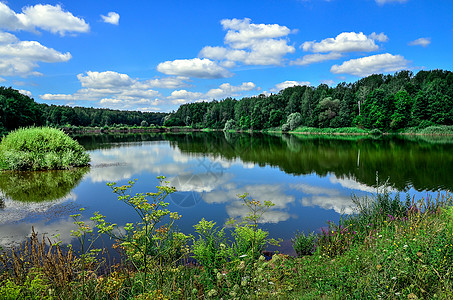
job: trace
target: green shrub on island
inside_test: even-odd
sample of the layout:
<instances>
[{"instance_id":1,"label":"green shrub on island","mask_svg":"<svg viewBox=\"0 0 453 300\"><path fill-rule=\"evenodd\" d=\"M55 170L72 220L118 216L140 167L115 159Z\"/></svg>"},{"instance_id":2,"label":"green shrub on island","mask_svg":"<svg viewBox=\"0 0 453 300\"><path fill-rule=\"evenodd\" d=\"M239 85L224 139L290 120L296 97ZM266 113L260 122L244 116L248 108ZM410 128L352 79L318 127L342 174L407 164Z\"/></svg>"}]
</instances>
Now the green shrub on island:
<instances>
[{"instance_id":1,"label":"green shrub on island","mask_svg":"<svg viewBox=\"0 0 453 300\"><path fill-rule=\"evenodd\" d=\"M62 131L58 129L46 127L35 127L33 128L22 128L11 132L3 138L0 144L0 170L27 170L68 169L72 167L85 166L89 164L90 158L83 147L76 141Z\"/></svg>"}]
</instances>

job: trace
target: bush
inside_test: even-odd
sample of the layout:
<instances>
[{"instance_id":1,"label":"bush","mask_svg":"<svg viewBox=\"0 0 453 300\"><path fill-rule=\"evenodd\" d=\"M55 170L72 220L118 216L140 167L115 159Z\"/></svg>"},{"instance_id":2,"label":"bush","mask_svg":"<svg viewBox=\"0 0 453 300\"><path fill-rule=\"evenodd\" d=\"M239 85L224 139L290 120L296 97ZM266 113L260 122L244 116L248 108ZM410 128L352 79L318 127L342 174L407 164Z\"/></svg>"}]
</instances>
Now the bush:
<instances>
[{"instance_id":1,"label":"bush","mask_svg":"<svg viewBox=\"0 0 453 300\"><path fill-rule=\"evenodd\" d=\"M293 248L298 256L311 255L312 255L315 250L316 246L316 240L317 238L314 232L309 233L311 234L306 235L302 232L303 233L297 233L294 239L292 239L293 247Z\"/></svg>"},{"instance_id":2,"label":"bush","mask_svg":"<svg viewBox=\"0 0 453 300\"><path fill-rule=\"evenodd\" d=\"M293 130L297 128L302 122L302 115L299 113L293 113L289 115L287 120L287 124L289 124L290 130Z\"/></svg>"},{"instance_id":3,"label":"bush","mask_svg":"<svg viewBox=\"0 0 453 300\"><path fill-rule=\"evenodd\" d=\"M3 138L0 144L0 170L34 170L57 169L68 169L72 167L88 165L90 158L83 147L76 141L65 134L62 130L46 127L36 127L34 128L24 128L13 131Z\"/></svg>"},{"instance_id":4,"label":"bush","mask_svg":"<svg viewBox=\"0 0 453 300\"><path fill-rule=\"evenodd\" d=\"M223 131L234 130L236 129L236 124L234 120L232 119L228 120L225 124L225 126L223 130Z\"/></svg>"}]
</instances>

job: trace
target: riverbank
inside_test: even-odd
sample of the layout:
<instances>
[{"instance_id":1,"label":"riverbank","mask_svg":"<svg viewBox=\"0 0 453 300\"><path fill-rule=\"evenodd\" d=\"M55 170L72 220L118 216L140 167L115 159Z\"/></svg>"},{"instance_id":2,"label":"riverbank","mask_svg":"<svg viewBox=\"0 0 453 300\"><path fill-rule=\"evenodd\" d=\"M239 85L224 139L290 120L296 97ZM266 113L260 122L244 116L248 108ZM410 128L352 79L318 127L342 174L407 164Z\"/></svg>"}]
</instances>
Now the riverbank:
<instances>
[{"instance_id":1,"label":"riverbank","mask_svg":"<svg viewBox=\"0 0 453 300\"><path fill-rule=\"evenodd\" d=\"M152 272L144 273L133 266L126 252L122 252L124 261L101 272L104 267L102 259L96 258L94 252L86 251L85 255L60 248L56 243L48 251L43 242L35 233L27 246L13 253L9 251L1 254L0 293L1 299L16 299L20 297L35 299L174 299L277 299L293 299L297 298L314 299L378 298L383 299L450 299L453 295L453 218L452 198L448 195L440 196L436 199L408 199L404 202L384 192L372 198L354 199L356 214L346 217L336 224L330 222L314 240L304 235L296 235L294 242L302 256L294 257L276 254L267 259L263 256L253 258L245 254L233 260L217 263L213 269L211 264L222 256L222 249L228 249L228 244L219 243L217 229L211 228L204 237L211 237L213 256L206 256L205 265L196 265L187 263L188 252L182 251L180 259L160 265L154 258L150 258ZM82 224L85 231L79 229L80 236L90 233L89 227ZM147 282L143 286L144 275Z\"/></svg>"},{"instance_id":2,"label":"riverbank","mask_svg":"<svg viewBox=\"0 0 453 300\"><path fill-rule=\"evenodd\" d=\"M60 127L64 132L72 134L97 134L104 133L113 134L136 133L154 133L177 132L208 132L219 131L243 133L252 133L256 132L267 133L281 133L314 135L419 135L442 136L453 136L453 126L431 126L424 128L413 127L393 132L385 132L375 129L369 129L354 127L326 128L321 128L301 126L289 131L282 131L282 127L276 127L259 130L245 129L234 129L226 130L211 128L194 128L190 126L173 126L169 127L163 126L132 126L112 125L114 126L94 127L88 127L68 126Z\"/></svg>"}]
</instances>

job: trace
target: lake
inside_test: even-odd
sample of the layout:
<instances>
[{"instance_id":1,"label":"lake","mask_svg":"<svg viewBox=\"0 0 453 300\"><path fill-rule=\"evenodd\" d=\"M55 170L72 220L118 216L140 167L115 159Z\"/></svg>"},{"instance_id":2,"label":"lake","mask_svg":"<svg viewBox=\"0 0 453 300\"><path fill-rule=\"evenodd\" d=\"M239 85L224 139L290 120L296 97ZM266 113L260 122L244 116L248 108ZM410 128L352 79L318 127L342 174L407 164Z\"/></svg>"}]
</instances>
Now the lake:
<instances>
[{"instance_id":1,"label":"lake","mask_svg":"<svg viewBox=\"0 0 453 300\"><path fill-rule=\"evenodd\" d=\"M416 199L434 197L453 189L453 140L446 137L344 136L283 135L211 132L75 136L77 140L88 150L91 157L91 167L62 171L32 172L0 172L1 205L0 210L0 246L9 246L25 240L33 225L38 232L51 236L58 234L63 243L75 243L69 233L74 227L70 214L78 213L79 208L86 208L82 219L87 220L97 211L106 216L106 220L120 225L137 220L132 209L119 201L106 184L113 181L122 186L132 179L138 179L133 192L154 192L158 183L157 176L164 175L178 191L166 199L170 204L168 209L183 215L176 225L186 234L194 233L193 225L203 218L214 221L221 226L229 218L241 218L248 212L236 195L246 193L256 200L269 200L276 204L263 216L261 227L270 232L270 237L284 239L279 252L293 254L290 241L297 231L319 232L328 220L338 221L342 214L353 214L352 195L361 196L375 194L377 182L386 184L393 194L399 193L403 201L407 195Z\"/></svg>"}]
</instances>

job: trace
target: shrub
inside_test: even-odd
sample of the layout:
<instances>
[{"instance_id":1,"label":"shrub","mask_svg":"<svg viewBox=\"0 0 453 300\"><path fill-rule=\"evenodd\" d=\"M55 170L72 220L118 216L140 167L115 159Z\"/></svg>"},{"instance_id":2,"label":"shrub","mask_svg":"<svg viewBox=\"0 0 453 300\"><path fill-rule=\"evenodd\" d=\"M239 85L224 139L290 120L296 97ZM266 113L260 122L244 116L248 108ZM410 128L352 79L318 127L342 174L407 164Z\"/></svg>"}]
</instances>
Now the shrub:
<instances>
[{"instance_id":1,"label":"shrub","mask_svg":"<svg viewBox=\"0 0 453 300\"><path fill-rule=\"evenodd\" d=\"M315 250L316 246L316 240L317 238L314 232L309 233L311 234L306 235L302 232L300 233L296 233L296 235L294 239L292 239L293 248L298 256L311 255L312 255Z\"/></svg>"},{"instance_id":2,"label":"shrub","mask_svg":"<svg viewBox=\"0 0 453 300\"><path fill-rule=\"evenodd\" d=\"M302 115L299 113L293 113L288 116L287 123L289 124L290 130L293 130L297 128L302 122Z\"/></svg>"},{"instance_id":3,"label":"shrub","mask_svg":"<svg viewBox=\"0 0 453 300\"><path fill-rule=\"evenodd\" d=\"M83 147L76 141L65 134L62 130L46 127L37 127L33 128L24 128L15 130L3 138L0 144L0 169L9 170L32 170L55 169L68 169L72 167L88 165L90 158Z\"/></svg>"},{"instance_id":4,"label":"shrub","mask_svg":"<svg viewBox=\"0 0 453 300\"><path fill-rule=\"evenodd\" d=\"M236 126L235 120L231 119L229 120L225 123L225 127L224 127L223 131L234 130L235 130Z\"/></svg>"}]
</instances>

